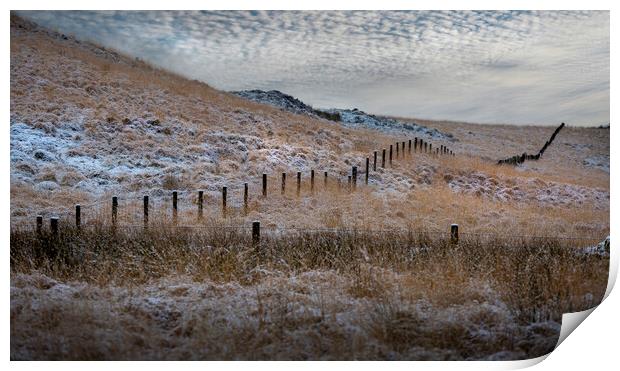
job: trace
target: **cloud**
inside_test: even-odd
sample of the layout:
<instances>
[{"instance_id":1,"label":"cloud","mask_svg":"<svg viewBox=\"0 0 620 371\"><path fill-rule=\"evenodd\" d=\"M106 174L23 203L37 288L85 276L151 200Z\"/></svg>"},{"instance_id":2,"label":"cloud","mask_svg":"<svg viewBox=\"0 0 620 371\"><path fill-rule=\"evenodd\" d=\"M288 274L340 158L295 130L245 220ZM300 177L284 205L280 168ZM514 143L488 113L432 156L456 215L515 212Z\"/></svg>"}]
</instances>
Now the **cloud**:
<instances>
[{"instance_id":1,"label":"cloud","mask_svg":"<svg viewBox=\"0 0 620 371\"><path fill-rule=\"evenodd\" d=\"M554 124L561 121L577 125L599 124L609 121L609 81L610 61L609 12L605 11L122 11L28 11L19 13L47 27L109 46L225 90L235 90L256 88L283 90L319 107L355 107L376 113L485 122Z\"/></svg>"}]
</instances>

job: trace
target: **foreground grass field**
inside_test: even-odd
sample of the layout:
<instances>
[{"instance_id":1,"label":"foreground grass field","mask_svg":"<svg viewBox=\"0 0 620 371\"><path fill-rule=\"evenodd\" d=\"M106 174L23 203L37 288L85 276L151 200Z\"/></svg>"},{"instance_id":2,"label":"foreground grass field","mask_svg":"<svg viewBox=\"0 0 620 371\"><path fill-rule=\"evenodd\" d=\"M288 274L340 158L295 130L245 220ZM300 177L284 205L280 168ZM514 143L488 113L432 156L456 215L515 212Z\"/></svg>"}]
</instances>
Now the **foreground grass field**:
<instances>
[{"instance_id":1,"label":"foreground grass field","mask_svg":"<svg viewBox=\"0 0 620 371\"><path fill-rule=\"evenodd\" d=\"M67 226L58 238L46 233L39 237L31 231L14 231L11 236L11 358L16 359L401 359L405 360L444 359L522 359L549 353L557 343L562 313L588 309L600 301L606 287L609 259L582 255L576 245L588 245L588 241L480 236L463 236L456 246L447 237L424 231L366 233L352 230L264 233L259 244L253 244L248 230L221 226L198 230L159 225L147 230L98 228L79 231Z\"/></svg>"}]
</instances>

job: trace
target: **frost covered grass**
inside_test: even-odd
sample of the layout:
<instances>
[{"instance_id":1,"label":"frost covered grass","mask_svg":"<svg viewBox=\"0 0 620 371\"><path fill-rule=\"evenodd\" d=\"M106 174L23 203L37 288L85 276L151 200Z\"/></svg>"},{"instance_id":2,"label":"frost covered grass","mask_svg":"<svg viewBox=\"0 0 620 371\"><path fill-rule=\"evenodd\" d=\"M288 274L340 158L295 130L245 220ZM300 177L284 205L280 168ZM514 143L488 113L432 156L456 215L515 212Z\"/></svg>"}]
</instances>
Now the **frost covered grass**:
<instances>
[{"instance_id":1,"label":"frost covered grass","mask_svg":"<svg viewBox=\"0 0 620 371\"><path fill-rule=\"evenodd\" d=\"M11 235L11 355L12 359L520 359L551 352L558 338L561 313L587 309L601 300L607 281L608 259L578 254L577 244L565 240L464 236L456 247L446 237L425 231L365 234L361 231L265 233L259 245L253 245L247 230L219 228L195 230L160 225L156 228L113 231L105 227L77 231L66 225L57 240L45 233L39 238L30 231L14 230Z\"/></svg>"}]
</instances>

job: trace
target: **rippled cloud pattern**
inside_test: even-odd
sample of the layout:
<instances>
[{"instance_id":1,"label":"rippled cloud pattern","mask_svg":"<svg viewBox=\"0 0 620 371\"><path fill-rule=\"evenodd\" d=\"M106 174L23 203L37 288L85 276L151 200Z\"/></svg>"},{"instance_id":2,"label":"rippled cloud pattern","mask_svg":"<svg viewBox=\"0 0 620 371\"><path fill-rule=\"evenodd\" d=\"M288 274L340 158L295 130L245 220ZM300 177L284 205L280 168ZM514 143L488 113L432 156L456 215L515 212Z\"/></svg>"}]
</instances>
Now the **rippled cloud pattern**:
<instances>
[{"instance_id":1,"label":"rippled cloud pattern","mask_svg":"<svg viewBox=\"0 0 620 371\"><path fill-rule=\"evenodd\" d=\"M291 94L316 107L358 108L372 113L436 119L444 119L491 123L536 124L556 124L561 121L576 125L597 125L609 122L610 102L610 19L609 11L143 11L30 11L18 13L44 26L116 49L224 90L275 89Z\"/></svg>"}]
</instances>

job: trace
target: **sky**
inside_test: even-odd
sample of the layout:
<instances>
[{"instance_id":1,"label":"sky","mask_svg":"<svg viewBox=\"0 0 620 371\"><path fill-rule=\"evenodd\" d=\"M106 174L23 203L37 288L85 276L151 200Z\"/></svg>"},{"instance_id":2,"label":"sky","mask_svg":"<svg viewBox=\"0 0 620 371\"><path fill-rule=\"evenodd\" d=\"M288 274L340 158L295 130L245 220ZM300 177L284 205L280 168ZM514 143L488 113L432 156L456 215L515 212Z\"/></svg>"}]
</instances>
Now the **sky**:
<instances>
[{"instance_id":1,"label":"sky","mask_svg":"<svg viewBox=\"0 0 620 371\"><path fill-rule=\"evenodd\" d=\"M46 27L115 49L223 90L274 89L290 94L317 108L357 108L371 113L420 118L492 123L554 125L564 122L576 126L590 126L610 123L610 15L607 11L23 11L18 13Z\"/></svg>"}]
</instances>

